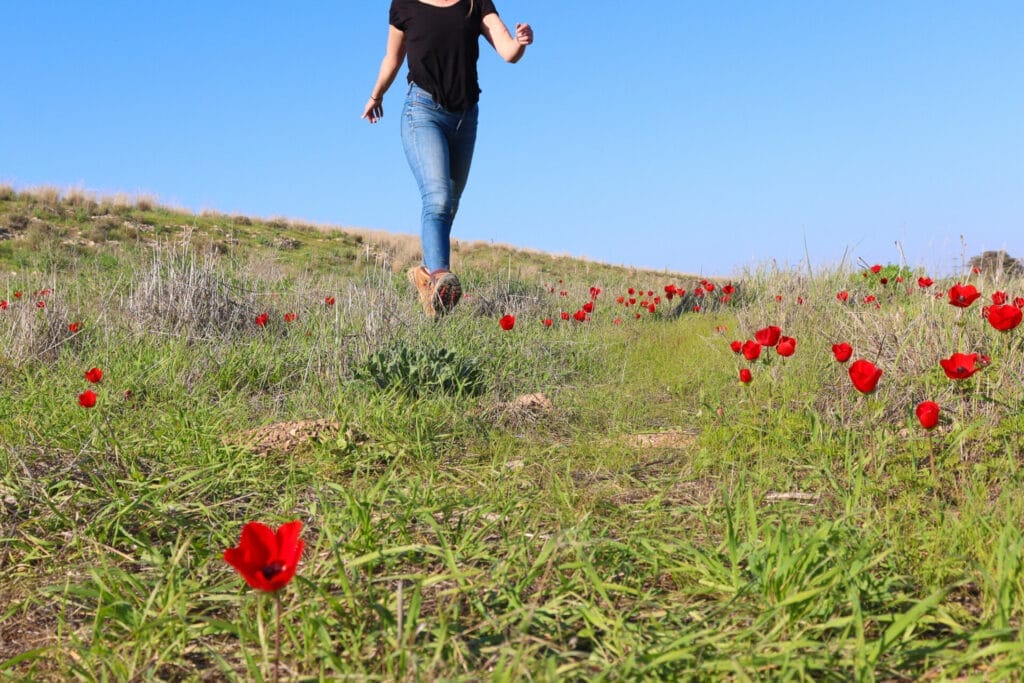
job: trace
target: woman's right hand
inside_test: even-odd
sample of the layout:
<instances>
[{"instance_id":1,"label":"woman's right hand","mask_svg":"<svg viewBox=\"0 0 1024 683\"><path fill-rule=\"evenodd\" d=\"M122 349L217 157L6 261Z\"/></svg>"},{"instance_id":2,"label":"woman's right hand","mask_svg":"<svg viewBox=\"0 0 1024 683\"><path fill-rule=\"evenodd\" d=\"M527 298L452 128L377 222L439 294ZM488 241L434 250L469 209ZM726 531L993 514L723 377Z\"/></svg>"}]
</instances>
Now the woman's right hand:
<instances>
[{"instance_id":1,"label":"woman's right hand","mask_svg":"<svg viewBox=\"0 0 1024 683\"><path fill-rule=\"evenodd\" d=\"M360 118L364 119L368 119L371 124L378 122L383 116L383 99L370 97L367 103L363 114Z\"/></svg>"}]
</instances>

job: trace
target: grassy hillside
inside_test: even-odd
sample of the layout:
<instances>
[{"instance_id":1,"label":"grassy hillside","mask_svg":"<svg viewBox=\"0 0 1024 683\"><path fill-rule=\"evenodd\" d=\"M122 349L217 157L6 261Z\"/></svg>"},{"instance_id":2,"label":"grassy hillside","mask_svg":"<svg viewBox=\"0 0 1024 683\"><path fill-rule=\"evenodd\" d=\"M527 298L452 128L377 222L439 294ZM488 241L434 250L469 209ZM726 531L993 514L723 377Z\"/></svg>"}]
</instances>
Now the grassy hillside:
<instances>
[{"instance_id":1,"label":"grassy hillside","mask_svg":"<svg viewBox=\"0 0 1024 683\"><path fill-rule=\"evenodd\" d=\"M0 190L0 676L36 680L229 680L233 679L486 680L718 679L815 680L1014 679L1024 662L1023 412L1024 330L993 327L1024 292L1022 277L994 259L960 275L982 295L964 308L949 304L955 280L917 283L929 274L898 264L832 272L758 271L732 284L679 274L644 272L491 245L459 244L453 258L468 293L454 313L434 324L424 319L403 270L417 260L416 239L253 218L180 213L145 199L98 199L78 192ZM255 592L221 557L251 520L277 525L301 519L305 549L294 580L276 595ZM859 392L848 370L859 359L883 370L875 390ZM752 361L729 346L769 336L773 325L795 342L765 345ZM938 425L927 431L914 415L923 400L940 406ZM831 351L842 341L855 350L844 364Z\"/></svg>"}]
</instances>

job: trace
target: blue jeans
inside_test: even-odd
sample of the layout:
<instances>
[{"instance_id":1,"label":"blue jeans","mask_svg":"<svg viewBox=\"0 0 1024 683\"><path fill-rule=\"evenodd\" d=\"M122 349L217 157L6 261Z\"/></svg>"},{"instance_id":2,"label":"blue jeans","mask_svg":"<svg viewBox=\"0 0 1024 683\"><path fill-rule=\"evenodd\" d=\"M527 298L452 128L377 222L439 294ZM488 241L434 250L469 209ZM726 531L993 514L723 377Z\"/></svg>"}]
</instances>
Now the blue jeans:
<instances>
[{"instance_id":1,"label":"blue jeans","mask_svg":"<svg viewBox=\"0 0 1024 683\"><path fill-rule=\"evenodd\" d=\"M464 111L450 111L437 104L430 94L415 84L410 84L401 119L401 135L405 154L418 184L422 200L421 235L424 265L430 272L450 268L450 239L451 227L469 174L477 131L478 105Z\"/></svg>"}]
</instances>

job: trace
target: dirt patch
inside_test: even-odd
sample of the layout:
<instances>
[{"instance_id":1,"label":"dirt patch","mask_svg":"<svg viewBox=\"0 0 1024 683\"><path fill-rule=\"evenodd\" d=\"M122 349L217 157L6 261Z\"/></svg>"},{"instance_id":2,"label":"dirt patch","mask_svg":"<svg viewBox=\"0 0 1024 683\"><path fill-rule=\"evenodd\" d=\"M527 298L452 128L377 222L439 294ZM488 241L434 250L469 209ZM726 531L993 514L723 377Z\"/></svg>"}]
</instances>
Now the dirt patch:
<instances>
[{"instance_id":1,"label":"dirt patch","mask_svg":"<svg viewBox=\"0 0 1024 683\"><path fill-rule=\"evenodd\" d=\"M554 412L554 404L544 393L534 393L519 396L509 401L497 403L487 411L489 418L507 427L518 427L524 425L536 423Z\"/></svg>"},{"instance_id":2,"label":"dirt patch","mask_svg":"<svg viewBox=\"0 0 1024 683\"><path fill-rule=\"evenodd\" d=\"M341 423L329 420L305 420L271 424L230 436L225 439L226 444L247 448L258 455L279 454L292 454L316 444L325 443L337 443L339 448L344 449L367 442L367 437L356 430Z\"/></svg>"},{"instance_id":3,"label":"dirt patch","mask_svg":"<svg viewBox=\"0 0 1024 683\"><path fill-rule=\"evenodd\" d=\"M697 439L696 431L674 430L667 431L629 435L626 437L629 444L642 449L682 449L693 445Z\"/></svg>"}]
</instances>

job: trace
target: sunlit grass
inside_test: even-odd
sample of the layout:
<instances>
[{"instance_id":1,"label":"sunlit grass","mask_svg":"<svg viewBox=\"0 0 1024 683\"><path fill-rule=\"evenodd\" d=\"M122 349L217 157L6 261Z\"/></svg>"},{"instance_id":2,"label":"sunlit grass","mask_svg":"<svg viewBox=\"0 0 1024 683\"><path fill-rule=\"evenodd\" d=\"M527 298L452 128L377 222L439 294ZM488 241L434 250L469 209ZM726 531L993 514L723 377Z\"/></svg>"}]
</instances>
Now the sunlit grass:
<instances>
[{"instance_id":1,"label":"sunlit grass","mask_svg":"<svg viewBox=\"0 0 1024 683\"><path fill-rule=\"evenodd\" d=\"M695 299L700 278L639 272L476 245L462 250L467 298L436 325L424 319L403 275L402 247L280 221L176 213L151 200L110 202L50 189L21 194L0 188L0 217L22 216L0 246L0 406L0 676L26 680L261 679L273 672L272 601L249 590L221 558L245 522L303 520L307 551L296 578L282 593L282 676L390 680L804 679L809 680L1012 679L1024 664L1021 617L1024 606L1022 331L996 333L974 307L958 311L936 295L954 280L919 288L913 270L807 272L764 270L746 275L729 304L715 304L722 283ZM446 349L480 375L482 390L411 390L400 381L375 383L367 365L378 351L428 366L402 376L426 377L447 367L446 355L402 354L401 349ZM885 372L875 394L860 395L830 350L842 340ZM769 349L752 365L728 347L774 324L799 341L789 359ZM955 351L984 353L992 364L961 384L945 378L937 361ZM961 274L985 292L1024 296L1021 277L1000 270ZM942 421L931 435L916 424L912 408L926 398L942 405ZM630 287L662 297L655 312L615 303ZM581 309L594 286L602 288L587 322L560 319ZM79 408L75 397L90 385L100 396L95 409ZM689 290L682 304L664 294L668 283ZM103 381L91 386L82 373L101 366ZM517 317L510 332L497 325L505 312ZM741 366L753 369L749 386L736 379Z\"/></svg>"}]
</instances>

